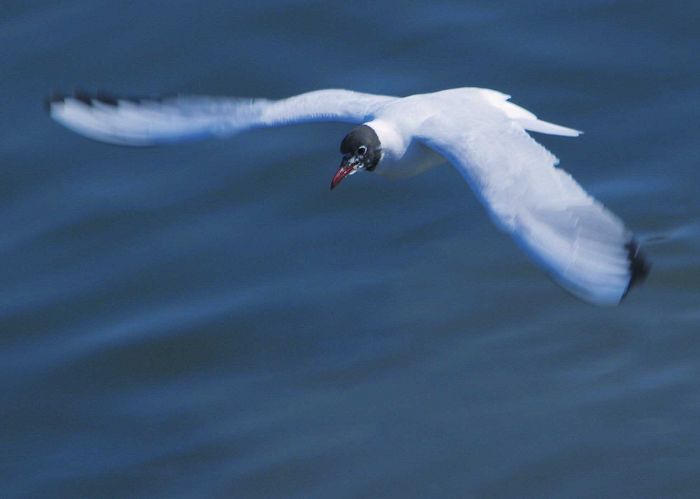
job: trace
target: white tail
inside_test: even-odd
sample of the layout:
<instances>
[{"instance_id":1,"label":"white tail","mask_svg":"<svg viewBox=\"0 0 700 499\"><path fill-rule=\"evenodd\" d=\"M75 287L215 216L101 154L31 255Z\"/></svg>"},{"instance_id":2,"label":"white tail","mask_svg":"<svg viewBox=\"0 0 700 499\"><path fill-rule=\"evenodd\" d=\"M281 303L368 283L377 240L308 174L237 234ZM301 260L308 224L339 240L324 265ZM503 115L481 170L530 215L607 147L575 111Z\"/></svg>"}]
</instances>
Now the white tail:
<instances>
[{"instance_id":1,"label":"white tail","mask_svg":"<svg viewBox=\"0 0 700 499\"><path fill-rule=\"evenodd\" d=\"M525 109L511 102L507 102L510 96L490 89L482 89L484 95L490 103L505 113L508 117L522 126L525 130L554 135L574 137L584 133L580 131L538 119L536 115Z\"/></svg>"}]
</instances>

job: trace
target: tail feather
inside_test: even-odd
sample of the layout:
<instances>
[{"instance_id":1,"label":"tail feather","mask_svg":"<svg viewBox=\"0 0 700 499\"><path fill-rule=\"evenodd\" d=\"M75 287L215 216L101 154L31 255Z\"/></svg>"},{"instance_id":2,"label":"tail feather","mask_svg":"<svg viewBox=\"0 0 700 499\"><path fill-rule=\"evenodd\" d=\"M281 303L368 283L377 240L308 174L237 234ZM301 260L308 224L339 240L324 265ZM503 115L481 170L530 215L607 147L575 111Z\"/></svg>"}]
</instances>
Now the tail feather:
<instances>
[{"instance_id":1,"label":"tail feather","mask_svg":"<svg viewBox=\"0 0 700 499\"><path fill-rule=\"evenodd\" d=\"M538 119L536 115L526 109L511 102L509 102L510 96L494 90L486 89L481 89L483 95L491 104L498 108L503 112L511 119L522 126L525 130L547 134L574 137L584 133L580 131Z\"/></svg>"},{"instance_id":2,"label":"tail feather","mask_svg":"<svg viewBox=\"0 0 700 499\"><path fill-rule=\"evenodd\" d=\"M538 119L527 119L523 120L515 120L527 130L530 131L554 135L576 137L583 133L583 132L573 129Z\"/></svg>"}]
</instances>

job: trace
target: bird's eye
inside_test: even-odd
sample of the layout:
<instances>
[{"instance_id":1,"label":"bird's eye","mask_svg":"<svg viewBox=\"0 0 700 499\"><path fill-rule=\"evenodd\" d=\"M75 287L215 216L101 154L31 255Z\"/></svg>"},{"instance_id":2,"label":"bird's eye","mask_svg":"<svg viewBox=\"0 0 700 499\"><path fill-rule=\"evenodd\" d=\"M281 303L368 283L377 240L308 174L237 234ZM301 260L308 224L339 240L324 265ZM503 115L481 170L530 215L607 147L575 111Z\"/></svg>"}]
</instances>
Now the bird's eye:
<instances>
[{"instance_id":1,"label":"bird's eye","mask_svg":"<svg viewBox=\"0 0 700 499\"><path fill-rule=\"evenodd\" d=\"M357 153L360 155L364 155L367 151L367 150L366 146L363 145L358 148Z\"/></svg>"}]
</instances>

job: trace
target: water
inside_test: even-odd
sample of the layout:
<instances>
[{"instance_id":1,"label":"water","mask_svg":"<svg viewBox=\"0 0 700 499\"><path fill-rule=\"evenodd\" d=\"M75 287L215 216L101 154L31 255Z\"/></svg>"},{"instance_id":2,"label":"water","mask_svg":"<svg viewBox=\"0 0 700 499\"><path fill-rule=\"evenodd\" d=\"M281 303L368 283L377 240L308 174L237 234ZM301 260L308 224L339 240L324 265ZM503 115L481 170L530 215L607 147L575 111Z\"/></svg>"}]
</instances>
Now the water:
<instances>
[{"instance_id":1,"label":"water","mask_svg":"<svg viewBox=\"0 0 700 499\"><path fill-rule=\"evenodd\" d=\"M0 10L2 88L0 214L0 481L3 497L322 497L697 497L700 493L700 174L696 127L700 119L698 2L528 2L376 3L176 1L123 3L73 0L5 2ZM494 229L457 172L446 166L405 181L391 182L367 174L355 176L332 193L328 191L345 125L313 125L254 132L227 140L137 151L91 143L51 123L40 104L50 89L84 88L143 94L172 92L279 97L328 86L399 95L470 85L497 88L545 119L587 131L578 139L537 136L578 180L625 220L645 242L654 267L648 282L617 309L595 308L570 298L534 268L507 238Z\"/></svg>"}]
</instances>

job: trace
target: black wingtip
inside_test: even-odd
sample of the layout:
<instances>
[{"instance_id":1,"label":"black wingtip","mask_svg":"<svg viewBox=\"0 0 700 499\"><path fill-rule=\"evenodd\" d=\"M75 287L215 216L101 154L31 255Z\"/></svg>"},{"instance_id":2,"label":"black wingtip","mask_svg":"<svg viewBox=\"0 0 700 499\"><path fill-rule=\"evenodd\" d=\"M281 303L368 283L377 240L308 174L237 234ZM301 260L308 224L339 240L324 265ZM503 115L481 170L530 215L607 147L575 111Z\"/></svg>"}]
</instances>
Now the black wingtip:
<instances>
[{"instance_id":1,"label":"black wingtip","mask_svg":"<svg viewBox=\"0 0 700 499\"><path fill-rule=\"evenodd\" d=\"M115 107L118 106L119 102L117 97L107 92L102 91L98 91L95 96L95 100L103 104Z\"/></svg>"},{"instance_id":2,"label":"black wingtip","mask_svg":"<svg viewBox=\"0 0 700 499\"><path fill-rule=\"evenodd\" d=\"M93 99L91 95L87 92L81 89L75 89L73 93L73 98L78 101L90 107L93 105Z\"/></svg>"},{"instance_id":3,"label":"black wingtip","mask_svg":"<svg viewBox=\"0 0 700 499\"><path fill-rule=\"evenodd\" d=\"M47 113L51 114L52 106L55 104L64 102L68 99L72 99L80 102L87 106L93 106L94 100L92 96L87 92L77 88L71 95L67 95L60 92L53 91L51 94L44 99L44 108Z\"/></svg>"},{"instance_id":4,"label":"black wingtip","mask_svg":"<svg viewBox=\"0 0 700 499\"><path fill-rule=\"evenodd\" d=\"M54 92L44 99L44 108L49 114L54 103L64 102L69 99L79 102L86 106L91 107L100 104L115 107L119 106L121 100L135 104L140 104L146 102L161 102L168 99L176 97L172 95L156 96L117 96L108 92L98 90L97 92L90 92L77 88L72 93L67 95L62 93Z\"/></svg>"},{"instance_id":5,"label":"black wingtip","mask_svg":"<svg viewBox=\"0 0 700 499\"><path fill-rule=\"evenodd\" d=\"M634 286L641 284L647 277L651 269L651 265L648 261L635 240L632 240L625 245L627 251L630 274L631 275L629 283L623 297L624 298Z\"/></svg>"},{"instance_id":6,"label":"black wingtip","mask_svg":"<svg viewBox=\"0 0 700 499\"><path fill-rule=\"evenodd\" d=\"M65 95L59 92L53 91L43 100L44 109L47 113L51 114L51 108L53 104L63 102L65 98Z\"/></svg>"}]
</instances>

